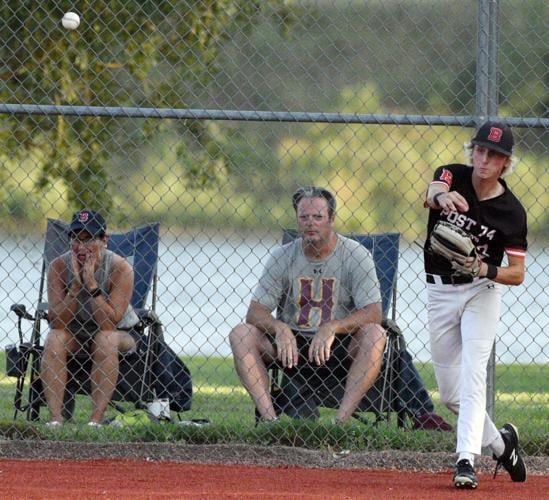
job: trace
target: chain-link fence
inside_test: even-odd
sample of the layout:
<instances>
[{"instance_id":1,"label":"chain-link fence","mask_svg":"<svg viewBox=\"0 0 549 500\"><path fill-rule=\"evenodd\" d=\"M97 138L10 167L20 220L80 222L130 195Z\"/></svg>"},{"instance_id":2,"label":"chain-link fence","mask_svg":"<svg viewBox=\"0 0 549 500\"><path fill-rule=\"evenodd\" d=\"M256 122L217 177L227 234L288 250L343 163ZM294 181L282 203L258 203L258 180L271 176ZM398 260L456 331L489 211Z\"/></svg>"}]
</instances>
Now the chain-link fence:
<instances>
[{"instance_id":1,"label":"chain-link fence","mask_svg":"<svg viewBox=\"0 0 549 500\"><path fill-rule=\"evenodd\" d=\"M523 446L529 455L548 455L547 286L547 104L548 4L542 0L515 1L270 1L228 0L82 1L72 9L81 17L75 30L62 27L66 1L3 2L0 84L2 153L0 170L1 290L0 344L6 348L7 373L1 374L1 421L4 434L23 438L22 428L36 429L32 435L50 439L57 430L45 427L44 421L72 418L58 438L88 439L77 430L87 422L114 419L122 427L140 420L140 413L128 413L135 403L171 398L173 422L154 426L157 440L182 439L211 442L250 441L315 446L454 450L454 432L403 431L456 424L456 418L441 404L431 365L422 249L429 215L422 202L436 166L464 161L463 145L484 118L498 116L514 127L518 164L507 182L528 213L528 251L525 283L505 289L495 351L495 376L490 383L489 408L498 423L510 420L520 426ZM231 331L246 318L251 298L269 256L282 241L283 230L298 227L291 197L297 187L312 185L327 187L337 198L336 231L352 235L373 252L382 284L384 315L394 320L374 406L383 416L386 404L392 408L390 422L375 426L353 419L343 426L334 424L338 403L316 409L316 403L273 426L256 425L255 407L240 378L252 385L246 360L234 369ZM71 365L66 385L63 352L75 349L74 332L88 348L86 371ZM126 410L124 419L108 404L117 376L116 348L131 351L120 358L120 373L130 381L115 390L116 405ZM375 256L377 242L359 235L398 233L385 253ZM82 211L70 227L72 213L85 208L104 215L111 238L102 238L103 222ZM134 265L134 284L124 261L113 255L108 268L102 252L105 245ZM166 346L178 354L189 370L193 388L190 411L185 370ZM296 389L306 402L318 396L307 381ZM77 399L74 414L71 401L62 402L65 387L72 384ZM108 439L121 439L116 427L102 429ZM140 321L124 312L130 297ZM106 334L117 324L127 330L115 337ZM89 270L96 256L101 263L99 275ZM81 322L68 334L69 315ZM346 376L337 373L335 386L339 390ZM391 265L399 266L392 280Z\"/></svg>"}]
</instances>

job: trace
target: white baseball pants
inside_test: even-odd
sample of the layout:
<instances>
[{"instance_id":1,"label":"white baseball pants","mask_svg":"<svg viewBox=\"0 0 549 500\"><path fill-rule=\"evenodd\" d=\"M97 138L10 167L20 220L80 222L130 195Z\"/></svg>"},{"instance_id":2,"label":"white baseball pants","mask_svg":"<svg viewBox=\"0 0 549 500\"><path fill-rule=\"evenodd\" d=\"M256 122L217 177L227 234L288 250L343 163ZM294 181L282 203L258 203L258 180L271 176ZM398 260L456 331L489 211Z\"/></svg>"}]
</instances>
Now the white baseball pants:
<instances>
[{"instance_id":1,"label":"white baseball pants","mask_svg":"<svg viewBox=\"0 0 549 500\"><path fill-rule=\"evenodd\" d=\"M439 389L441 401L452 411L458 415L456 452L480 454L482 446L488 446L500 435L498 430L486 412L486 383L487 365L495 339L497 325L500 318L501 296L501 287L489 279L475 279L472 283L459 285L427 284L428 300L428 311L431 351L436 379Z\"/></svg>"}]
</instances>

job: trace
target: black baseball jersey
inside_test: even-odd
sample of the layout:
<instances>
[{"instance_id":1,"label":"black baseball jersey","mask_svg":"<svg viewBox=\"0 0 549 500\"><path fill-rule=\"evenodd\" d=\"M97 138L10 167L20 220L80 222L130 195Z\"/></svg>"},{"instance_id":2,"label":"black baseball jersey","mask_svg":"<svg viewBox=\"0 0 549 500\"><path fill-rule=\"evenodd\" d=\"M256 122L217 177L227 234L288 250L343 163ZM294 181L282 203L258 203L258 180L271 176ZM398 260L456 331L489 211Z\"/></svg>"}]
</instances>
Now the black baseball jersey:
<instances>
[{"instance_id":1,"label":"black baseball jersey","mask_svg":"<svg viewBox=\"0 0 549 500\"><path fill-rule=\"evenodd\" d=\"M457 191L467 200L469 207L469 212L462 212L433 209L429 210L427 238L424 247L425 272L433 274L444 275L452 274L453 270L448 260L429 251L429 237L436 223L440 220L446 221L462 229L470 234L483 261L497 266L501 265L504 252L511 256L525 257L527 248L527 219L525 210L519 201L508 188L504 180L499 179L505 190L501 195L491 199L479 201L472 183L473 167L459 164L452 164L436 168L432 183L440 183L446 185L450 191Z\"/></svg>"}]
</instances>

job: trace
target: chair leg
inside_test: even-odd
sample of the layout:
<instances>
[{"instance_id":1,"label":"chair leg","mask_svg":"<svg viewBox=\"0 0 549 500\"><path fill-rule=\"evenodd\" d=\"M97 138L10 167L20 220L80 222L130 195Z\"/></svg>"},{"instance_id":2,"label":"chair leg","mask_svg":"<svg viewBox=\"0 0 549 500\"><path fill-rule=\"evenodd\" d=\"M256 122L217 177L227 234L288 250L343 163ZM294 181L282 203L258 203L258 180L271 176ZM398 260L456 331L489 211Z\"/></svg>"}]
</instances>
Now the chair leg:
<instances>
[{"instance_id":1,"label":"chair leg","mask_svg":"<svg viewBox=\"0 0 549 500\"><path fill-rule=\"evenodd\" d=\"M121 405L115 401L111 400L109 403L109 407L110 406L120 413L122 414L126 413L126 409ZM144 405L144 408L140 408L142 409L146 409L146 405ZM136 405L136 409L140 409L137 406L137 402Z\"/></svg>"},{"instance_id":2,"label":"chair leg","mask_svg":"<svg viewBox=\"0 0 549 500\"><path fill-rule=\"evenodd\" d=\"M397 411L397 423L399 428L404 428L405 426L406 419L407 413L405 409L401 408L400 407Z\"/></svg>"},{"instance_id":3,"label":"chair leg","mask_svg":"<svg viewBox=\"0 0 549 500\"><path fill-rule=\"evenodd\" d=\"M31 363L30 380L28 397L27 420L32 421L38 421L40 417L40 409L44 401L42 382L39 375L40 358L34 353Z\"/></svg>"},{"instance_id":4,"label":"chair leg","mask_svg":"<svg viewBox=\"0 0 549 500\"><path fill-rule=\"evenodd\" d=\"M400 353L397 349L395 352L395 360L393 364L394 373L394 377L392 385L392 395L391 408L396 412L397 416L397 424L398 428L404 428L406 423L406 417L408 413L406 408L402 404L399 396L398 383L400 383L399 379L401 371Z\"/></svg>"},{"instance_id":5,"label":"chair leg","mask_svg":"<svg viewBox=\"0 0 549 500\"><path fill-rule=\"evenodd\" d=\"M24 376L22 376L17 379L15 394L14 399L14 413L13 420L15 421L19 412L24 410L21 405L22 401L22 397L24 386Z\"/></svg>"},{"instance_id":6,"label":"chair leg","mask_svg":"<svg viewBox=\"0 0 549 500\"><path fill-rule=\"evenodd\" d=\"M19 412L25 411L28 407L23 406L23 397L25 382L27 371L29 365L29 361L31 353L27 346L20 345L18 354L21 358L20 374L17 378L16 387L14 398L14 415L13 419L16 420ZM29 394L30 396L30 389Z\"/></svg>"},{"instance_id":7,"label":"chair leg","mask_svg":"<svg viewBox=\"0 0 549 500\"><path fill-rule=\"evenodd\" d=\"M31 380L29 390L29 401L27 411L27 420L32 421L38 421L40 417L40 408L42 404L41 397L42 388L40 379L34 379L36 380Z\"/></svg>"},{"instance_id":8,"label":"chair leg","mask_svg":"<svg viewBox=\"0 0 549 500\"><path fill-rule=\"evenodd\" d=\"M390 422L391 412L395 404L395 400L397 397L394 385L396 380L395 363L395 357L394 338L390 331L387 338L386 365L386 373L383 379L383 385L381 395L381 402L379 411L380 417L384 414L386 422ZM378 421L382 419L378 417Z\"/></svg>"},{"instance_id":9,"label":"chair leg","mask_svg":"<svg viewBox=\"0 0 549 500\"><path fill-rule=\"evenodd\" d=\"M393 364L394 374L393 392L394 402L394 409L397 414L397 424L398 428L404 428L406 423L406 417L408 414L407 408L403 405L399 396L398 384L400 383L399 378L402 370L401 367L401 354L403 345L402 340L397 337L395 339L396 346L395 353L395 359Z\"/></svg>"}]
</instances>

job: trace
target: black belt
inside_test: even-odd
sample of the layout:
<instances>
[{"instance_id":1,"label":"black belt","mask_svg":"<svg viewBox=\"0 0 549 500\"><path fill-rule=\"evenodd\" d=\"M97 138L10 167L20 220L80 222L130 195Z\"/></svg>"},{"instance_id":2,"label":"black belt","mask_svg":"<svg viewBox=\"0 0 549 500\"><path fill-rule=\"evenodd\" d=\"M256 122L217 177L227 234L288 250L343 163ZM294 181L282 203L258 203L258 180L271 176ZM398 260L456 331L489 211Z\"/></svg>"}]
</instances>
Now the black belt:
<instances>
[{"instance_id":1,"label":"black belt","mask_svg":"<svg viewBox=\"0 0 549 500\"><path fill-rule=\"evenodd\" d=\"M427 283L434 284L439 283L439 282L446 285L450 284L455 285L472 283L474 278L472 276L452 275L436 275L438 279L435 279L435 275L430 274L426 274L426 279Z\"/></svg>"}]
</instances>

